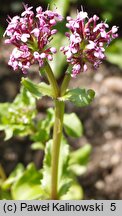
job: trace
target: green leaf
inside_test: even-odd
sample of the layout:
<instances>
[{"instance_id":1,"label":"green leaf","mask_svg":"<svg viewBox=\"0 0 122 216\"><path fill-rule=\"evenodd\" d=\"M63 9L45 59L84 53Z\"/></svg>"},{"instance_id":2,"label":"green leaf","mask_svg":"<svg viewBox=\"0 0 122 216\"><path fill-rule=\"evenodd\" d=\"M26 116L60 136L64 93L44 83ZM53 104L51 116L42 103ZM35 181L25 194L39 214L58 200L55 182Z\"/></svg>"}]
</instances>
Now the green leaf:
<instances>
[{"instance_id":1,"label":"green leaf","mask_svg":"<svg viewBox=\"0 0 122 216\"><path fill-rule=\"evenodd\" d=\"M62 139L60 150L59 163L58 183L58 195L60 200L60 196L61 196L67 192L72 184L72 179L68 169L69 151L69 145L66 144L66 140ZM41 181L41 185L45 192L49 196L50 196L51 190L51 156L52 140L50 140L50 141L46 143L45 154L43 166L43 177Z\"/></svg>"},{"instance_id":2,"label":"green leaf","mask_svg":"<svg viewBox=\"0 0 122 216\"><path fill-rule=\"evenodd\" d=\"M11 195L9 191L6 191L0 188L0 200L12 200L12 199Z\"/></svg>"},{"instance_id":3,"label":"green leaf","mask_svg":"<svg viewBox=\"0 0 122 216\"><path fill-rule=\"evenodd\" d=\"M72 188L72 184L73 180L70 178L71 179L64 178L62 182L62 186L61 184L58 194L58 196L61 200L62 198L61 197L65 195L65 193L66 195L69 190L71 186Z\"/></svg>"},{"instance_id":4,"label":"green leaf","mask_svg":"<svg viewBox=\"0 0 122 216\"><path fill-rule=\"evenodd\" d=\"M30 106L36 108L36 101L34 96L23 86L21 86L20 92L16 97L14 101L14 104L20 106L24 105L27 106L25 105Z\"/></svg>"},{"instance_id":5,"label":"green leaf","mask_svg":"<svg viewBox=\"0 0 122 216\"><path fill-rule=\"evenodd\" d=\"M37 143L39 142L44 143L47 141L48 141L49 137L49 134L46 128L42 128L41 125L41 121L39 122L40 124L40 128L38 123L38 129L40 129L36 131L35 134L31 135L31 140Z\"/></svg>"},{"instance_id":6,"label":"green leaf","mask_svg":"<svg viewBox=\"0 0 122 216\"><path fill-rule=\"evenodd\" d=\"M51 86L46 84L47 83L43 83L43 82L39 84L36 84L29 79L27 78L22 78L22 81L21 81L25 88L37 98L39 98L43 96L47 96L45 95L53 97Z\"/></svg>"},{"instance_id":7,"label":"green leaf","mask_svg":"<svg viewBox=\"0 0 122 216\"><path fill-rule=\"evenodd\" d=\"M70 167L70 169L73 173L75 176L80 176L84 174L87 170L87 166L86 165L72 164Z\"/></svg>"},{"instance_id":8,"label":"green leaf","mask_svg":"<svg viewBox=\"0 0 122 216\"><path fill-rule=\"evenodd\" d=\"M42 83L38 84L39 88L39 90L42 94L43 96L47 96L51 97L55 96L53 94L52 87L51 86L46 84L47 83L41 82Z\"/></svg>"},{"instance_id":9,"label":"green leaf","mask_svg":"<svg viewBox=\"0 0 122 216\"><path fill-rule=\"evenodd\" d=\"M48 197L50 197L51 189L51 152L52 144L52 140L49 140L46 144L45 152L45 156L43 162L43 169L42 173L43 177L41 181L41 185L46 194L48 194Z\"/></svg>"},{"instance_id":10,"label":"green leaf","mask_svg":"<svg viewBox=\"0 0 122 216\"><path fill-rule=\"evenodd\" d=\"M95 92L91 89L88 90L78 88L74 89L68 90L64 96L59 99L64 101L67 100L68 100L72 102L77 106L81 107L89 105L93 100L95 95Z\"/></svg>"},{"instance_id":11,"label":"green leaf","mask_svg":"<svg viewBox=\"0 0 122 216\"><path fill-rule=\"evenodd\" d=\"M30 79L26 78L22 78L22 81L21 82L25 88L37 98L38 98L42 97L42 93L39 91L39 87L38 84L33 83Z\"/></svg>"},{"instance_id":12,"label":"green leaf","mask_svg":"<svg viewBox=\"0 0 122 216\"><path fill-rule=\"evenodd\" d=\"M34 164L32 163L28 165L26 169L23 173L23 174L12 186L11 190L13 199L18 200L28 200L46 198L43 196L45 196L40 183L42 176L41 172L36 169Z\"/></svg>"},{"instance_id":13,"label":"green leaf","mask_svg":"<svg viewBox=\"0 0 122 216\"><path fill-rule=\"evenodd\" d=\"M16 97L12 103L6 103L0 104L0 130L3 130L5 133L5 140L6 140L10 139L13 135L15 136L19 135L20 136L25 136L31 134L35 128L33 120L35 118L36 114L36 103L35 99L30 92L29 92L23 87L22 87L19 94Z\"/></svg>"},{"instance_id":14,"label":"green leaf","mask_svg":"<svg viewBox=\"0 0 122 216\"><path fill-rule=\"evenodd\" d=\"M44 150L44 144L40 142L36 142L32 144L31 147L32 150Z\"/></svg>"},{"instance_id":15,"label":"green leaf","mask_svg":"<svg viewBox=\"0 0 122 216\"><path fill-rule=\"evenodd\" d=\"M25 105L30 106L30 105L34 107L35 109L35 105L36 101L34 97L33 98L32 94L30 94L24 86L21 86L20 92L21 93L17 95L14 101L14 102L16 105L20 105L20 103L23 103Z\"/></svg>"},{"instance_id":16,"label":"green leaf","mask_svg":"<svg viewBox=\"0 0 122 216\"><path fill-rule=\"evenodd\" d=\"M9 103L0 103L0 121L1 123L1 119L3 115L5 115L9 107Z\"/></svg>"},{"instance_id":17,"label":"green leaf","mask_svg":"<svg viewBox=\"0 0 122 216\"><path fill-rule=\"evenodd\" d=\"M57 79L58 78L61 76L62 72L62 71L64 68L64 67L66 64L65 56L59 52L56 53L58 54L54 55L53 59L54 60L50 62L51 67L54 72L54 73ZM55 48L58 50L59 50L62 45L63 47L66 43L67 41L66 37L61 33L59 31L55 36L53 40L51 42L51 46L57 47ZM60 27L59 30L61 27L60 25ZM60 58L60 62L59 60ZM58 61L58 65L57 63Z\"/></svg>"},{"instance_id":18,"label":"green leaf","mask_svg":"<svg viewBox=\"0 0 122 216\"><path fill-rule=\"evenodd\" d=\"M12 172L7 179L7 181L6 179L2 185L2 189L7 190L5 189L9 189L11 185L19 179L22 175L24 171L24 166L22 164L18 164L14 170Z\"/></svg>"},{"instance_id":19,"label":"green leaf","mask_svg":"<svg viewBox=\"0 0 122 216\"><path fill-rule=\"evenodd\" d=\"M65 131L67 134L67 135L75 137L80 137L83 133L83 128L80 120L76 114L74 113L70 113L72 114L65 114L64 117L64 127Z\"/></svg>"},{"instance_id":20,"label":"green leaf","mask_svg":"<svg viewBox=\"0 0 122 216\"><path fill-rule=\"evenodd\" d=\"M37 132L33 133L35 134L31 136L31 139L36 142L41 142L45 144L45 141L46 143L49 139L50 137L50 133L52 126L53 128L54 120L54 110L52 108L48 108L50 109L47 109L46 113L46 117L43 119L38 121L37 126Z\"/></svg>"},{"instance_id":21,"label":"green leaf","mask_svg":"<svg viewBox=\"0 0 122 216\"><path fill-rule=\"evenodd\" d=\"M69 157L70 153L69 146L67 143L67 141L63 136L60 149L59 164L58 182L59 187L58 189L59 193L58 191L59 198L63 195L67 193L73 182L72 174L69 170Z\"/></svg>"},{"instance_id":22,"label":"green leaf","mask_svg":"<svg viewBox=\"0 0 122 216\"><path fill-rule=\"evenodd\" d=\"M56 6L57 8L57 10L59 13L60 14L64 16L65 16L69 8L70 2L69 0L61 0L63 1L59 0L54 0L50 2L49 1L50 7L53 11L54 10Z\"/></svg>"},{"instance_id":23,"label":"green leaf","mask_svg":"<svg viewBox=\"0 0 122 216\"><path fill-rule=\"evenodd\" d=\"M70 188L68 192L61 197L61 200L79 200L83 199L83 190L79 184L78 183L74 183Z\"/></svg>"},{"instance_id":24,"label":"green leaf","mask_svg":"<svg viewBox=\"0 0 122 216\"><path fill-rule=\"evenodd\" d=\"M13 132L12 128L10 128L6 127L5 130L5 139L4 140L6 141L10 139L11 137L12 139L13 133Z\"/></svg>"},{"instance_id":25,"label":"green leaf","mask_svg":"<svg viewBox=\"0 0 122 216\"><path fill-rule=\"evenodd\" d=\"M74 151L70 153L69 166L69 167L75 175L79 176L86 172L86 168L87 170L86 166L89 160L89 158L91 151L92 147L91 149L91 145L87 144L86 145L77 150Z\"/></svg>"},{"instance_id":26,"label":"green leaf","mask_svg":"<svg viewBox=\"0 0 122 216\"><path fill-rule=\"evenodd\" d=\"M78 184L74 175L74 173L70 166L72 166L79 161L79 159L78 152L73 155L76 157L75 163L71 161L70 163L69 159L70 159L70 161L73 154L73 152L70 157L69 145L67 143L66 139L62 138L61 146L60 147L59 164L58 183L58 198L61 199L79 199L83 198L83 193L82 189ZM51 154L52 144L52 140L48 141L50 142L47 142L45 150L45 154L43 166L43 172L42 170L43 177L41 181L41 184L42 188L47 195L47 197L50 197L51 189ZM85 151L84 149L84 153L85 155Z\"/></svg>"},{"instance_id":27,"label":"green leaf","mask_svg":"<svg viewBox=\"0 0 122 216\"><path fill-rule=\"evenodd\" d=\"M73 164L86 165L89 159L89 158L92 148L90 144L87 144L77 150L71 152L70 155L69 164L71 165Z\"/></svg>"},{"instance_id":28,"label":"green leaf","mask_svg":"<svg viewBox=\"0 0 122 216\"><path fill-rule=\"evenodd\" d=\"M106 52L107 60L113 64L115 64L119 66L121 69L122 67L122 38L117 40L107 48Z\"/></svg>"}]
</instances>

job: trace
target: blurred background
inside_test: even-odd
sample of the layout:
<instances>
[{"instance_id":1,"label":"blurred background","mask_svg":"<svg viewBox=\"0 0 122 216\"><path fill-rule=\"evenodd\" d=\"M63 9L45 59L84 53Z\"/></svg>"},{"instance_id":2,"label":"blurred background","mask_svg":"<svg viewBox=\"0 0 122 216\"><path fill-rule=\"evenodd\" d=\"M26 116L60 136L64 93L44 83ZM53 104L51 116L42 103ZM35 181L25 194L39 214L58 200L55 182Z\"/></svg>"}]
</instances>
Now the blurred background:
<instances>
[{"instance_id":1,"label":"blurred background","mask_svg":"<svg viewBox=\"0 0 122 216\"><path fill-rule=\"evenodd\" d=\"M90 143L92 146L92 151L87 169L84 175L78 178L84 190L85 199L122 199L122 96L122 27L122 0L86 0L40 0L31 1L23 1L35 8L40 5L45 9L47 8L48 4L51 9L56 8L63 16L70 15L75 16L77 9L81 11L81 5L84 10L88 12L89 16L98 15L103 20L107 20L110 26L116 25L119 26L119 36L108 48L106 52L106 59L97 72L89 71L87 73L83 73L76 79L71 81L70 86L75 87L80 86L94 89L96 93L96 97L92 105L86 108L75 108L71 104L67 104L66 111L69 112L76 112L83 124L84 135L79 139L70 139L69 141L74 148L78 148L86 143ZM22 1L16 0L5 0L1 3L0 10L0 103L7 102L12 102L20 89L20 82L23 75L20 71L14 72L7 64L12 48L13 47L4 45L4 40L2 36L7 25L6 19L9 14L12 17L21 13L23 9ZM32 151L30 148L30 141L28 137L20 138L16 137L11 139L8 141L4 141L4 133L0 131L0 162L4 168L7 176L12 171L18 162L21 162L26 165L33 160L37 167L41 166L43 155L42 151ZM59 84L67 65L64 56L58 52L51 65L59 82ZM58 48L67 42L63 34L66 30L64 20L62 24L58 24L57 28L59 31L56 37L51 43ZM52 106L52 102L47 98L37 104L37 108L41 115L45 115L45 109ZM31 78L37 82L39 78L36 72L37 69L35 65L31 70Z\"/></svg>"}]
</instances>

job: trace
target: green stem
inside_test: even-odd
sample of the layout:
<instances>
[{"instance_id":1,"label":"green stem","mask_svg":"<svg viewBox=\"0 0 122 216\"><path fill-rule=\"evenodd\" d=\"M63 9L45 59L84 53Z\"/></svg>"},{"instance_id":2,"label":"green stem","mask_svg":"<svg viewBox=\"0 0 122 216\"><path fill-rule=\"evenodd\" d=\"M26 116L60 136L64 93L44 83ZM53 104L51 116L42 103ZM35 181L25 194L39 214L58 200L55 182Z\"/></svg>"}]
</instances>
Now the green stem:
<instances>
[{"instance_id":1,"label":"green stem","mask_svg":"<svg viewBox=\"0 0 122 216\"><path fill-rule=\"evenodd\" d=\"M6 179L6 175L4 170L1 164L0 165L0 176L4 181Z\"/></svg>"},{"instance_id":2,"label":"green stem","mask_svg":"<svg viewBox=\"0 0 122 216\"><path fill-rule=\"evenodd\" d=\"M63 96L65 93L68 87L71 77L71 75L70 74L66 74L64 77L61 87L60 94L60 96Z\"/></svg>"},{"instance_id":3,"label":"green stem","mask_svg":"<svg viewBox=\"0 0 122 216\"><path fill-rule=\"evenodd\" d=\"M56 80L51 68L49 64L47 63L49 62L45 62L45 66L44 67L46 74L47 77L50 84L51 84L54 97L55 98L57 98L59 95L59 88Z\"/></svg>"},{"instance_id":4,"label":"green stem","mask_svg":"<svg viewBox=\"0 0 122 216\"><path fill-rule=\"evenodd\" d=\"M64 102L57 100L55 100L55 119L53 133L53 138L52 155L52 164L51 183L51 199L54 200L58 199L58 169L59 159L60 147L62 135L63 124L64 108Z\"/></svg>"}]
</instances>

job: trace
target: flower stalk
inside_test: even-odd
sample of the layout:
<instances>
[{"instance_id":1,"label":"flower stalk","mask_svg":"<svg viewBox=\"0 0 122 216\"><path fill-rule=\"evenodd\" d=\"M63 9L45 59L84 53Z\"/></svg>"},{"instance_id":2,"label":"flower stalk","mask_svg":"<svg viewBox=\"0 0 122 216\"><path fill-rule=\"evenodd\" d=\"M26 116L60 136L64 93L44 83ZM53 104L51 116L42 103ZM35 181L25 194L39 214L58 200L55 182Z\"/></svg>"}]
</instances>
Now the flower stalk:
<instances>
[{"instance_id":1,"label":"flower stalk","mask_svg":"<svg viewBox=\"0 0 122 216\"><path fill-rule=\"evenodd\" d=\"M58 168L59 162L60 148L62 135L63 125L63 120L65 103L62 101L58 100L59 92L59 88L57 82L50 66L47 61L45 64L45 70L47 78L49 82L52 87L54 97L55 113L55 118L53 130L53 138L52 155L52 159L51 166L52 170L51 175L51 199L54 200L58 199ZM65 93L69 83L71 76L70 74L66 74L62 83L60 90L60 96L63 96Z\"/></svg>"},{"instance_id":2,"label":"flower stalk","mask_svg":"<svg viewBox=\"0 0 122 216\"><path fill-rule=\"evenodd\" d=\"M62 83L60 92L60 96L63 96L65 93L68 87L71 77L71 75L69 74L65 74L65 76Z\"/></svg>"},{"instance_id":3,"label":"flower stalk","mask_svg":"<svg viewBox=\"0 0 122 216\"><path fill-rule=\"evenodd\" d=\"M52 165L51 182L51 199L54 200L58 199L58 171L59 159L60 147L62 135L63 124L64 108L64 103L63 101L55 100L55 119L53 133L53 138L52 155Z\"/></svg>"},{"instance_id":4,"label":"flower stalk","mask_svg":"<svg viewBox=\"0 0 122 216\"><path fill-rule=\"evenodd\" d=\"M52 88L53 94L55 99L56 98L57 98L59 94L59 88L56 80L51 68L49 64L48 63L47 61L45 64L44 70L45 68L46 75L49 82Z\"/></svg>"}]
</instances>

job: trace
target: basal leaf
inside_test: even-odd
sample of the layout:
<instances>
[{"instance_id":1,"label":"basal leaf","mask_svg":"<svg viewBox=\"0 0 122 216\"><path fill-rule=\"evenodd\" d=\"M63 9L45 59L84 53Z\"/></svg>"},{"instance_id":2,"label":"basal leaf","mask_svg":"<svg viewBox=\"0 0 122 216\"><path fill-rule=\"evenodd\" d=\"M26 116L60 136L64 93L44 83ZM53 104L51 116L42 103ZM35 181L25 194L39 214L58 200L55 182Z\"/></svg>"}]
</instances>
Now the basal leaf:
<instances>
[{"instance_id":1,"label":"basal leaf","mask_svg":"<svg viewBox=\"0 0 122 216\"><path fill-rule=\"evenodd\" d=\"M73 164L86 165L89 159L89 158L92 148L90 144L87 144L77 150L71 152L70 155L69 163L70 165Z\"/></svg>"},{"instance_id":2,"label":"basal leaf","mask_svg":"<svg viewBox=\"0 0 122 216\"><path fill-rule=\"evenodd\" d=\"M63 178L65 179L61 179L63 180L62 183L62 184L59 190L58 195L61 200L62 198L63 195L64 197L65 193L66 195L72 185L73 181L70 177L69 179L67 178Z\"/></svg>"},{"instance_id":3,"label":"basal leaf","mask_svg":"<svg viewBox=\"0 0 122 216\"><path fill-rule=\"evenodd\" d=\"M63 138L60 149L59 164L58 182L58 195L60 200L60 196L61 196L67 192L72 184L72 181L71 176L68 169L69 151L69 147L64 140ZM45 192L46 193L50 196L51 190L51 152L52 140L50 140L50 141L46 143L45 154L43 166L43 177L41 181L41 185Z\"/></svg>"},{"instance_id":4,"label":"basal leaf","mask_svg":"<svg viewBox=\"0 0 122 216\"><path fill-rule=\"evenodd\" d=\"M48 194L49 198L50 197L51 189L51 152L52 140L49 140L46 144L45 151L45 155L43 163L43 168L42 173L43 177L41 181L41 185L46 194Z\"/></svg>"},{"instance_id":5,"label":"basal leaf","mask_svg":"<svg viewBox=\"0 0 122 216\"><path fill-rule=\"evenodd\" d=\"M91 149L91 145L87 144L85 145L79 149L74 151L70 153L69 165L69 169L73 171L72 172L76 175L79 176L86 172L86 166L89 160L89 158L91 151L92 147Z\"/></svg>"},{"instance_id":6,"label":"basal leaf","mask_svg":"<svg viewBox=\"0 0 122 216\"><path fill-rule=\"evenodd\" d=\"M23 173L23 174L12 186L11 190L13 199L18 200L25 200L40 199L41 197L44 198L44 193L41 187L40 180L41 182L42 175L40 171L36 169L34 164L32 163L30 164L29 164Z\"/></svg>"},{"instance_id":7,"label":"basal leaf","mask_svg":"<svg viewBox=\"0 0 122 216\"><path fill-rule=\"evenodd\" d=\"M5 139L4 140L6 141L10 139L11 137L12 139L13 133L13 129L9 127L5 127Z\"/></svg>"},{"instance_id":8,"label":"basal leaf","mask_svg":"<svg viewBox=\"0 0 122 216\"><path fill-rule=\"evenodd\" d=\"M21 177L24 171L24 166L22 164L18 164L14 170L12 172L7 179L7 181L6 179L2 185L2 187L5 191L5 189L10 189L10 186L20 178L20 175Z\"/></svg>"},{"instance_id":9,"label":"basal leaf","mask_svg":"<svg viewBox=\"0 0 122 216\"><path fill-rule=\"evenodd\" d=\"M83 199L83 190L80 185L76 182L70 187L70 188L68 192L61 197L61 200L79 200Z\"/></svg>"},{"instance_id":10,"label":"basal leaf","mask_svg":"<svg viewBox=\"0 0 122 216\"><path fill-rule=\"evenodd\" d=\"M70 151L68 143L67 145L67 141L63 136L60 149L59 164L58 182L59 187L58 188L58 192L59 190L58 194L59 198L63 195L67 193L69 190L69 189L72 185L73 180L72 178L72 174L69 170L69 157Z\"/></svg>"},{"instance_id":11,"label":"basal leaf","mask_svg":"<svg viewBox=\"0 0 122 216\"><path fill-rule=\"evenodd\" d=\"M35 134L31 136L31 139L36 142L41 142L45 144L45 142L47 142L49 140L50 136L50 132L52 127L54 123L54 110L52 108L48 108L50 109L47 109L46 113L46 117L43 119L38 121L37 126L37 132L33 133Z\"/></svg>"},{"instance_id":12,"label":"basal leaf","mask_svg":"<svg viewBox=\"0 0 122 216\"><path fill-rule=\"evenodd\" d=\"M87 166L86 165L72 164L70 167L70 169L73 173L75 176L80 176L84 174L87 170Z\"/></svg>"},{"instance_id":13,"label":"basal leaf","mask_svg":"<svg viewBox=\"0 0 122 216\"><path fill-rule=\"evenodd\" d=\"M0 103L0 121L1 123L1 119L3 115L5 115L9 107L9 103Z\"/></svg>"},{"instance_id":14,"label":"basal leaf","mask_svg":"<svg viewBox=\"0 0 122 216\"><path fill-rule=\"evenodd\" d=\"M28 92L23 86L20 90L20 93L17 95L12 103L6 103L0 104L0 130L3 130L5 133L5 140L6 140L10 139L13 135L15 136L19 135L20 136L25 136L31 134L33 130L34 126L33 118L34 119L36 115L36 101L35 99L30 92Z\"/></svg>"},{"instance_id":15,"label":"basal leaf","mask_svg":"<svg viewBox=\"0 0 122 216\"><path fill-rule=\"evenodd\" d=\"M10 192L2 189L0 187L0 200L12 200L12 198Z\"/></svg>"},{"instance_id":16,"label":"basal leaf","mask_svg":"<svg viewBox=\"0 0 122 216\"><path fill-rule=\"evenodd\" d=\"M44 150L44 144L40 142L35 142L31 145L31 149L34 150Z\"/></svg>"}]
</instances>

